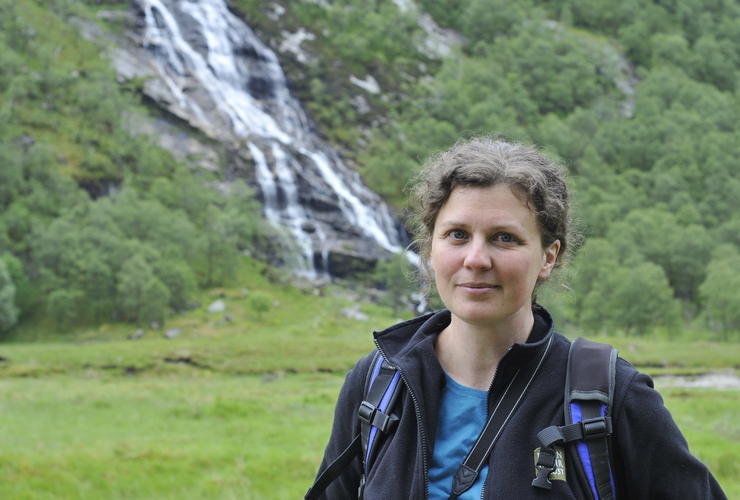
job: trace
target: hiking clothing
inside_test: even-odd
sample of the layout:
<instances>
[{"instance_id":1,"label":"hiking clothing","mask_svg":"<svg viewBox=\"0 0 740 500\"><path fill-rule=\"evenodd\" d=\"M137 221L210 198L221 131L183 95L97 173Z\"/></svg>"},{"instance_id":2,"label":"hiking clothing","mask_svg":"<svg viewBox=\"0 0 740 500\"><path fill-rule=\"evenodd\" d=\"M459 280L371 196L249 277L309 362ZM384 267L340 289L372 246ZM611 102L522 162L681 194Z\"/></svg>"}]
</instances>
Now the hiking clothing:
<instances>
[{"instance_id":1,"label":"hiking clothing","mask_svg":"<svg viewBox=\"0 0 740 500\"><path fill-rule=\"evenodd\" d=\"M392 412L400 417L397 428L389 435L380 435L380 447L365 482L364 500L428 500L428 472L433 452L445 376L435 354L435 338L450 322L450 311L444 310L404 322L374 334L378 347L389 362L399 368L405 388ZM570 341L554 331L551 317L542 307L534 306L535 325L526 343L513 345L500 362L488 393L488 413L494 407L519 367L539 359L550 337L554 337L550 351L523 401L503 431L489 458L489 468L481 499L587 499L575 472L575 463L569 448L565 448L565 480L551 477L552 491L531 486L535 475L535 451L540 445L536 437L539 431L553 425L564 425L564 387ZM614 433L612 441L618 500L703 499L727 499L705 465L689 453L686 441L666 409L649 376L639 373L628 361L618 358L613 410ZM348 374L338 398L332 432L320 470L324 469L360 432L358 409L363 399L365 379L372 359L372 354L361 359ZM324 500L356 499L362 475L362 464L359 456L320 498Z\"/></svg>"},{"instance_id":2,"label":"hiking clothing","mask_svg":"<svg viewBox=\"0 0 740 500\"><path fill-rule=\"evenodd\" d=\"M446 384L442 392L434 450L429 472L430 498L441 498L445 500L449 498L452 486L450 479L456 472L476 442L487 422L487 391L478 390L461 385L445 373ZM488 467L484 466L472 487L459 497L460 500L478 500L481 496L482 488L487 475Z\"/></svg>"}]
</instances>

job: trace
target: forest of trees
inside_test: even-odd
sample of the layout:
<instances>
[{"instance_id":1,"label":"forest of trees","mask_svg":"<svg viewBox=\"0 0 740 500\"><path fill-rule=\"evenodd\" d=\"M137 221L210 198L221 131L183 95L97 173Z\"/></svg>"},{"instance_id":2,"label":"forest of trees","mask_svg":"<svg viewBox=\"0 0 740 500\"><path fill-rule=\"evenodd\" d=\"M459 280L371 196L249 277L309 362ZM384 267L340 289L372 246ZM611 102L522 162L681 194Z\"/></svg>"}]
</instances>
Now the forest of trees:
<instances>
[{"instance_id":1,"label":"forest of trees","mask_svg":"<svg viewBox=\"0 0 740 500\"><path fill-rule=\"evenodd\" d=\"M404 187L422 160L465 135L495 133L537 144L569 166L584 243L573 261L562 319L590 331L614 328L641 334L653 329L710 328L721 339L738 339L740 322L740 5L730 0L417 0L439 25L461 34L462 44L444 59L417 50L424 36L413 10L403 11L392 0L343 0L286 3L279 17L268 0L234 0L233 7L266 39L302 27L317 35L302 46L312 57L306 64L281 54L292 87L324 134L362 174L367 184L404 212ZM61 325L111 319L157 321L171 309L185 309L193 289L223 283L241 251L262 255L269 233L249 187L234 183L227 198L205 186L218 176L183 166L145 137L131 135L119 110L145 114L136 85L120 83L95 48L62 21L71 12L92 17L98 8L128 8L120 4L0 0L0 328L6 329L29 315L45 314ZM361 91L348 82L347 75L375 77L383 92L363 95L371 111L360 109L353 99ZM90 196L103 186L114 196Z\"/></svg>"},{"instance_id":2,"label":"forest of trees","mask_svg":"<svg viewBox=\"0 0 740 500\"><path fill-rule=\"evenodd\" d=\"M563 160L570 169L581 229L587 237L573 264L562 318L592 332L611 327L642 334L662 324L672 331L688 324L708 326L724 339L740 329L740 106L740 5L733 1L671 0L590 1L422 0L418 3L443 27L454 29L465 37L458 53L439 61L398 51L398 47L412 47L422 34L410 15L390 8L387 2L343 1L324 9L308 3L295 8L281 22L310 21L315 33L329 33L313 47L335 72L338 59L351 71L363 74L352 57L343 57L343 51L360 50L359 64L391 91L372 103L386 119L353 144L342 124L368 122L350 106L351 88L336 107L325 106L325 97L309 88L303 97L309 104L323 107L319 118L330 136L356 153L358 167L371 187L403 209L403 189L422 160L466 135L496 133L519 140L530 140ZM303 75L331 71L320 62L301 69ZM276 29L261 16L253 16L266 32ZM418 75L417 62L422 61L433 78ZM331 34L331 26L339 25L352 33ZM382 20L388 21L389 31L376 28ZM257 1L241 0L254 11Z\"/></svg>"}]
</instances>

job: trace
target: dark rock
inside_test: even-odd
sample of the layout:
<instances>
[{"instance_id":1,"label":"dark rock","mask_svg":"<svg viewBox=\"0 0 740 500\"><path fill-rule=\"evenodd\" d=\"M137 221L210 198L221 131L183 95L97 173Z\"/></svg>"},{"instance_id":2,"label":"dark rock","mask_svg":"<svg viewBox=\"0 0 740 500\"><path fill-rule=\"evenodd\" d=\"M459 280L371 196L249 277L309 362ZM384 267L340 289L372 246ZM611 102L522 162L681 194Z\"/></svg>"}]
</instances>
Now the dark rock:
<instances>
[{"instance_id":1,"label":"dark rock","mask_svg":"<svg viewBox=\"0 0 740 500\"><path fill-rule=\"evenodd\" d=\"M335 247L329 253L328 264L329 268L328 270L331 276L344 279L349 278L363 274L372 273L374 270L378 259L372 259L367 255L343 248Z\"/></svg>"}]
</instances>

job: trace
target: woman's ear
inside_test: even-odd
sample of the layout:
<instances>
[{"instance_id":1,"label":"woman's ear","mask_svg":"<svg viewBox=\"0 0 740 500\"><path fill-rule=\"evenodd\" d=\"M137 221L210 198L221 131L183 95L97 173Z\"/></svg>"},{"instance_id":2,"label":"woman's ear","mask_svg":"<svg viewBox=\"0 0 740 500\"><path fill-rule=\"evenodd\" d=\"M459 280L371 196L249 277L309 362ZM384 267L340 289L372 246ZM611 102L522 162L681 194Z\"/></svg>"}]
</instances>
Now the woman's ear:
<instances>
[{"instance_id":1,"label":"woman's ear","mask_svg":"<svg viewBox=\"0 0 740 500\"><path fill-rule=\"evenodd\" d=\"M560 240L556 240L549 246L551 247L546 248L543 257L543 264L540 271L538 275L538 279L543 280L547 279L551 273L555 265L560 250L561 244Z\"/></svg>"}]
</instances>

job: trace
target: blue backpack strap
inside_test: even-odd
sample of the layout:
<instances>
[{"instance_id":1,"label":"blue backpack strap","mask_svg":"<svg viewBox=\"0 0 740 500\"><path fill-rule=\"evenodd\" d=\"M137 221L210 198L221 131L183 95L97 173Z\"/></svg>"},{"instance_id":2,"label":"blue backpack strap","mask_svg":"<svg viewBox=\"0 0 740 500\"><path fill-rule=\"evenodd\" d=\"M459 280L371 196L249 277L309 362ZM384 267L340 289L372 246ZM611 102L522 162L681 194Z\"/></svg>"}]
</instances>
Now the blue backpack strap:
<instances>
[{"instance_id":1,"label":"blue backpack strap","mask_svg":"<svg viewBox=\"0 0 740 500\"><path fill-rule=\"evenodd\" d=\"M329 485L336 480L355 458L360 455L363 461L364 471L359 493L361 499L364 482L364 478L369 470L369 464L379 444L377 432L381 431L388 434L394 430L399 420L398 416L389 413L393 408L400 393L400 373L384 359L380 352L376 350L366 377L364 392L364 399L360 406L358 413L361 426L361 433L357 435L346 449L324 470L304 496L304 500L317 500Z\"/></svg>"},{"instance_id":2,"label":"blue backpack strap","mask_svg":"<svg viewBox=\"0 0 740 500\"><path fill-rule=\"evenodd\" d=\"M361 403L358 413L361 425L364 471L366 475L379 445L378 430L388 435L394 430L400 418L391 412L400 393L401 385L400 372L388 362L377 349L366 380L365 389L365 400Z\"/></svg>"},{"instance_id":3,"label":"blue backpack strap","mask_svg":"<svg viewBox=\"0 0 740 500\"><path fill-rule=\"evenodd\" d=\"M571 344L566 379L564 408L566 425L547 427L536 436L542 445L537 465L538 477L532 482L534 486L550 489L549 475L554 468L555 455L552 446L556 444L570 443L577 467L577 474L589 495L589 500L616 500L616 489L613 476L610 440L613 429L611 412L613 404L617 351L611 346L579 338Z\"/></svg>"}]
</instances>

